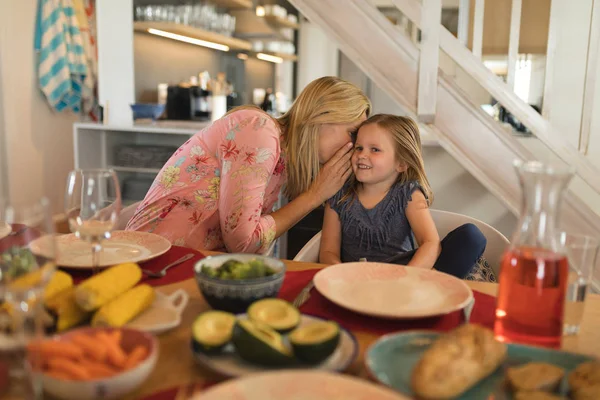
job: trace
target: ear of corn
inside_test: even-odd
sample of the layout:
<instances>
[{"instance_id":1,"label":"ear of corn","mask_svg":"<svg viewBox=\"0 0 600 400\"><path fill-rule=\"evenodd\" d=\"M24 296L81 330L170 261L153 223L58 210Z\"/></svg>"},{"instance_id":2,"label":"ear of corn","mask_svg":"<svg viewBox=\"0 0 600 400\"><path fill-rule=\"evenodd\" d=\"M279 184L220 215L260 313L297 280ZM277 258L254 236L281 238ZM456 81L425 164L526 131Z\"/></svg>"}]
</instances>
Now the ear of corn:
<instances>
[{"instance_id":1,"label":"ear of corn","mask_svg":"<svg viewBox=\"0 0 600 400\"><path fill-rule=\"evenodd\" d=\"M115 299L104 305L97 311L92 319L92 326L107 326L120 327L130 321L150 306L154 300L155 296L154 289L148 285L143 284L133 288L122 294Z\"/></svg>"},{"instance_id":2,"label":"ear of corn","mask_svg":"<svg viewBox=\"0 0 600 400\"><path fill-rule=\"evenodd\" d=\"M78 305L83 309L87 311L91 311L96 310L125 292L137 284L143 276L140 267L134 263L125 263L111 267L79 284L75 291L75 298Z\"/></svg>"},{"instance_id":3,"label":"ear of corn","mask_svg":"<svg viewBox=\"0 0 600 400\"><path fill-rule=\"evenodd\" d=\"M71 276L65 272L57 270L52 273L53 265L51 264L47 264L42 267L26 274L20 276L10 283L12 289L28 289L26 288L37 286L41 284L45 274L52 274L44 290L44 301L46 301L60 292L68 288L73 286L73 280Z\"/></svg>"},{"instance_id":4,"label":"ear of corn","mask_svg":"<svg viewBox=\"0 0 600 400\"><path fill-rule=\"evenodd\" d=\"M75 301L75 288L71 287L63 291L46 301L46 308L50 310L56 317L56 329L59 333L82 323L90 318L90 313L85 311L78 306Z\"/></svg>"}]
</instances>

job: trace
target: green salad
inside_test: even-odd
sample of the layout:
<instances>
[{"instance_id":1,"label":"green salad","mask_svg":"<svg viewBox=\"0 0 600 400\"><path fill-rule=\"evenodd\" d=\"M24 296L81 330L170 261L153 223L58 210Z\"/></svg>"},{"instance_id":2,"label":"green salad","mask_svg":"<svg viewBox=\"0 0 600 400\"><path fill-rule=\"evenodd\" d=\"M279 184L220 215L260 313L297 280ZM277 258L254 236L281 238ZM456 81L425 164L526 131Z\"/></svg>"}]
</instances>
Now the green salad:
<instances>
[{"instance_id":1,"label":"green salad","mask_svg":"<svg viewBox=\"0 0 600 400\"><path fill-rule=\"evenodd\" d=\"M232 259L227 261L220 266L216 268L211 267L207 265L202 265L200 272L212 278L234 280L239 280L259 278L273 275L277 272L260 259L253 259L247 262Z\"/></svg>"}]
</instances>

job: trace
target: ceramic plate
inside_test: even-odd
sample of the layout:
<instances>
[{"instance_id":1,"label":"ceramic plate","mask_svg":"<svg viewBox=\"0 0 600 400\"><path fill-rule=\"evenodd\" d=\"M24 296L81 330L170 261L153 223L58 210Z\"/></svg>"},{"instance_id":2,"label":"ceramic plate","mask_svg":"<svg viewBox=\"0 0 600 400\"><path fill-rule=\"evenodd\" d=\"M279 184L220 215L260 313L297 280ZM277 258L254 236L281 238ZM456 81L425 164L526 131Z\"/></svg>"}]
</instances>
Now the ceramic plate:
<instances>
[{"instance_id":1,"label":"ceramic plate","mask_svg":"<svg viewBox=\"0 0 600 400\"><path fill-rule=\"evenodd\" d=\"M199 363L220 374L229 377L235 377L272 370L270 368L249 363L240 358L236 353L233 344L228 344L223 353L215 355L209 355L199 352L194 351L194 357ZM340 327L340 341L336 350L329 358L313 368L334 371L343 371L353 362L358 353L358 344L355 338L350 332L345 329ZM300 326L313 322L322 320L321 318L305 315L301 316ZM295 364L287 368L297 368L306 367L304 364ZM240 314L237 318L246 318L245 314ZM282 369L282 367L273 367L273 369Z\"/></svg>"},{"instance_id":2,"label":"ceramic plate","mask_svg":"<svg viewBox=\"0 0 600 400\"><path fill-rule=\"evenodd\" d=\"M413 396L410 386L410 379L413 368L433 340L438 337L439 333L420 331L415 331L384 336L369 347L365 356L365 363L371 376L380 382L397 390L406 395ZM581 355L535 347L513 344L509 344L507 360L496 372L481 381L457 399L460 400L475 400L493 398L498 400L511 399L511 395L504 386L504 374L506 366L516 366L532 361L552 363L567 370L571 370L581 363L589 360L592 358ZM561 389L566 393L566 378Z\"/></svg>"},{"instance_id":3,"label":"ceramic plate","mask_svg":"<svg viewBox=\"0 0 600 400\"><path fill-rule=\"evenodd\" d=\"M397 319L409 319L429 317L446 314L463 308L473 299L473 293L465 282L450 275L433 270L390 264L367 262L358 262L333 265L318 272L314 277L314 285L323 296L340 306L356 312L377 317Z\"/></svg>"},{"instance_id":4,"label":"ceramic plate","mask_svg":"<svg viewBox=\"0 0 600 400\"><path fill-rule=\"evenodd\" d=\"M409 398L382 387L354 377L322 371L297 370L264 373L228 381L193 396L191 400L328 400L409 400Z\"/></svg>"},{"instance_id":5,"label":"ceramic plate","mask_svg":"<svg viewBox=\"0 0 600 400\"><path fill-rule=\"evenodd\" d=\"M170 249L171 243L163 237L152 233L129 231L113 231L111 238L102 242L102 251L99 256L99 267L106 267L127 262L143 262L162 255ZM73 234L57 236L57 243L58 257L57 264L64 267L82 269L92 268L91 245L87 242L79 239ZM34 254L43 256L48 253L48 241L46 236L30 242L30 249Z\"/></svg>"},{"instance_id":6,"label":"ceramic plate","mask_svg":"<svg viewBox=\"0 0 600 400\"><path fill-rule=\"evenodd\" d=\"M145 311L133 320L126 324L126 327L143 331L158 335L179 326L181 322L181 315L187 304L189 299L188 293L184 289L179 289L170 295L166 295L159 291L155 291L156 296L152 305Z\"/></svg>"},{"instance_id":7,"label":"ceramic plate","mask_svg":"<svg viewBox=\"0 0 600 400\"><path fill-rule=\"evenodd\" d=\"M10 224L4 222L0 222L0 239L1 239L9 235L12 231L11 225L8 225Z\"/></svg>"}]
</instances>

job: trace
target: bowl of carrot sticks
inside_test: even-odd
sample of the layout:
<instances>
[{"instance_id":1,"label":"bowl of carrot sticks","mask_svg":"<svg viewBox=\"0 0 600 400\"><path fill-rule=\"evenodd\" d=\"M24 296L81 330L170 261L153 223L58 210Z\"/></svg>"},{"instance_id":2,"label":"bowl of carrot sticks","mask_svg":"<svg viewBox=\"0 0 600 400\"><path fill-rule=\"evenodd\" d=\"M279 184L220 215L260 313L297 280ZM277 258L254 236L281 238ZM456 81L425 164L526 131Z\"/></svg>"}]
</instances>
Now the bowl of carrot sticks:
<instances>
[{"instance_id":1,"label":"bowl of carrot sticks","mask_svg":"<svg viewBox=\"0 0 600 400\"><path fill-rule=\"evenodd\" d=\"M139 387L147 378L155 367L159 352L157 339L148 333L128 328L86 328L77 329L45 340L31 342L28 346L28 352L32 366L41 376L44 390L50 395L65 400L118 399Z\"/></svg>"}]
</instances>

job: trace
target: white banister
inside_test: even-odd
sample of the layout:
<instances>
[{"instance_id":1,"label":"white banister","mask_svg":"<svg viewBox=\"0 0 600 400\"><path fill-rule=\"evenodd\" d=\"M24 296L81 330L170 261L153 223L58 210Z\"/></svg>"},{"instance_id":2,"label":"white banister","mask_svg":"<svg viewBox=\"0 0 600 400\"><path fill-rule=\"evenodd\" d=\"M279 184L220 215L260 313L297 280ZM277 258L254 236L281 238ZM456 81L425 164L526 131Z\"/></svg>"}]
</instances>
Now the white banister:
<instances>
[{"instance_id":1,"label":"white banister","mask_svg":"<svg viewBox=\"0 0 600 400\"><path fill-rule=\"evenodd\" d=\"M458 19L457 37L462 44L466 46L468 45L469 24L470 8L470 0L459 0Z\"/></svg>"},{"instance_id":2,"label":"white banister","mask_svg":"<svg viewBox=\"0 0 600 400\"><path fill-rule=\"evenodd\" d=\"M421 14L421 33L419 71L418 80L418 96L417 113L420 121L426 123L432 123L435 117L437 96L436 98L438 76L439 56L439 39L442 8L442 0L423 0L422 6L423 10Z\"/></svg>"},{"instance_id":3,"label":"white banister","mask_svg":"<svg viewBox=\"0 0 600 400\"><path fill-rule=\"evenodd\" d=\"M600 5L598 1L594 1L592 7L591 24L590 29L588 51L584 90L584 94L581 123L581 128L579 146L580 152L587 155L589 146L595 98L596 85L597 79L598 59L600 51Z\"/></svg>"},{"instance_id":4,"label":"white banister","mask_svg":"<svg viewBox=\"0 0 600 400\"><path fill-rule=\"evenodd\" d=\"M457 64L515 116L520 121L526 126L548 147L565 162L576 168L578 175L595 191L600 193L600 171L586 158L581 156L576 148L545 119L530 106L518 97L499 77L494 74L472 53L459 42L457 38L440 24L440 46ZM421 11L419 0L391 0L414 24L419 24L421 20Z\"/></svg>"},{"instance_id":5,"label":"white banister","mask_svg":"<svg viewBox=\"0 0 600 400\"><path fill-rule=\"evenodd\" d=\"M520 28L521 20L522 0L512 0L512 4L510 26L509 46L508 53L508 68L507 83L511 90L514 90L516 67L519 51Z\"/></svg>"},{"instance_id":6,"label":"white banister","mask_svg":"<svg viewBox=\"0 0 600 400\"><path fill-rule=\"evenodd\" d=\"M480 59L482 58L483 40L484 14L485 0L475 0L474 16L473 29L473 46L472 50L474 55Z\"/></svg>"}]
</instances>

